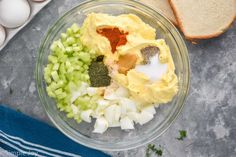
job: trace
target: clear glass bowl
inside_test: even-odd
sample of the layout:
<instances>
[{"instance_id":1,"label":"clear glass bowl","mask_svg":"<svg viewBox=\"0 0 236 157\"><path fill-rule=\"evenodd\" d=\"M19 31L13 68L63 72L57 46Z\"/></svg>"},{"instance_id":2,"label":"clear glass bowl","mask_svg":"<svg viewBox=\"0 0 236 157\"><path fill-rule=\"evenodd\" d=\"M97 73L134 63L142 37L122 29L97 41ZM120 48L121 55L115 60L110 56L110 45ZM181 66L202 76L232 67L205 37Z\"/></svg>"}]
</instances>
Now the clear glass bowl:
<instances>
[{"instance_id":1,"label":"clear glass bowl","mask_svg":"<svg viewBox=\"0 0 236 157\"><path fill-rule=\"evenodd\" d=\"M88 1L79 5L72 9L63 16L51 27L41 45L39 51L36 68L36 77L37 87L41 103L44 107L48 115L57 128L61 130L62 132L73 140L81 144L97 149L111 151L120 151L135 148L150 142L159 136L168 129L171 124L176 118L183 107L185 99L187 95L189 86L189 65L188 52L185 44L181 36L173 24L170 23L163 15L140 3L134 1L122 0L110 1L112 0L96 0L92 1ZM98 134L92 133L94 123L90 124L83 122L79 124L73 120L66 117L65 113L59 111L56 106L55 102L47 95L46 88L46 84L43 77L43 70L47 63L47 58L50 53L50 46L54 40L58 39L61 33L74 23L77 23L81 26L87 14L92 12L100 12L114 15L132 13L140 17L143 21L147 23L157 30L157 38L161 38L165 39L171 50L172 55L176 68L176 73L179 79L179 91L171 103L162 105L158 109L154 119L143 126L137 125L135 126L136 130L127 131L123 131L119 128L110 128L103 134Z\"/></svg>"}]
</instances>

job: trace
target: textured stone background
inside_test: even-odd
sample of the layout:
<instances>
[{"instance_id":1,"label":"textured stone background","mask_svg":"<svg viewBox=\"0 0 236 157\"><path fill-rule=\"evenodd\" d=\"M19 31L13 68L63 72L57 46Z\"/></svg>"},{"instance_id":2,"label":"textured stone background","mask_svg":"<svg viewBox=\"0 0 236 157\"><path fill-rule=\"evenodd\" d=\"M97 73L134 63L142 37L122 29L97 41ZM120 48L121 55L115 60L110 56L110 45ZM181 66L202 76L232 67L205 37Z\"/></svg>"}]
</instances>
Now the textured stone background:
<instances>
[{"instance_id":1,"label":"textured stone background","mask_svg":"<svg viewBox=\"0 0 236 157\"><path fill-rule=\"evenodd\" d=\"M165 157L236 157L236 23L225 34L215 39L204 41L196 45L187 42L191 64L191 86L189 95L185 107L175 123L171 127L164 135L154 141L155 144L163 147ZM5 49L0 52L0 102L29 115L36 118L50 123L43 109L40 104L35 85L34 73L37 51L40 41L48 28L56 19L73 6L79 3L79 0L54 0L35 17L30 24L23 29L8 45ZM116 156L121 156L140 157L145 156L146 147L141 147L130 151L110 153ZM175 139L178 135L180 129L187 130L188 136L184 141L179 141Z\"/></svg>"}]
</instances>

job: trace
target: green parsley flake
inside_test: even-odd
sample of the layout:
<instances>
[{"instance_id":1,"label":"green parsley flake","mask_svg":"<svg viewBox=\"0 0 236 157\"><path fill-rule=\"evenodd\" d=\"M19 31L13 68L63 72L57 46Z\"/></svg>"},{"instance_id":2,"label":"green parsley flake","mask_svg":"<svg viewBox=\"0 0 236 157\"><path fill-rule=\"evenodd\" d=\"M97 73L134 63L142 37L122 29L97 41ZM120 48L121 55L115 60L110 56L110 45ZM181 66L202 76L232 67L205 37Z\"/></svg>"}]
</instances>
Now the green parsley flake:
<instances>
[{"instance_id":1,"label":"green parsley flake","mask_svg":"<svg viewBox=\"0 0 236 157\"><path fill-rule=\"evenodd\" d=\"M156 154L156 156L162 156L163 153L159 145L159 148L156 148L154 144L149 144L147 149L146 152L146 157L150 157L152 152Z\"/></svg>"},{"instance_id":2,"label":"green parsley flake","mask_svg":"<svg viewBox=\"0 0 236 157\"><path fill-rule=\"evenodd\" d=\"M175 139L181 140L185 140L183 139L186 138L187 136L187 131L185 130L179 130L179 137Z\"/></svg>"}]
</instances>

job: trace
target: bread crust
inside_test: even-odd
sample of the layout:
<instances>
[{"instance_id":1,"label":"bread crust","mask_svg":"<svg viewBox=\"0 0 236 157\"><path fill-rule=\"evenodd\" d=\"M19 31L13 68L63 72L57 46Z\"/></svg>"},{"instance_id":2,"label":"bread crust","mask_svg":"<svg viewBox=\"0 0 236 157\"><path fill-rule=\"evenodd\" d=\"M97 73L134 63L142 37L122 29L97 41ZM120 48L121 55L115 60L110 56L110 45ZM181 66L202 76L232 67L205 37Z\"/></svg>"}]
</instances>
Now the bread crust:
<instances>
[{"instance_id":1,"label":"bread crust","mask_svg":"<svg viewBox=\"0 0 236 157\"><path fill-rule=\"evenodd\" d=\"M151 3L146 3L150 1L148 0L141 0L143 1L138 1L140 2L147 6L148 7L149 7L156 11L160 13L170 21L176 26L178 26L178 22L176 21L175 14L174 16L175 20L172 19L164 15L165 14L161 12L163 11L159 8L157 10L156 7L151 6ZM169 0L167 0L168 2L169 4ZM160 0L162 1L164 0Z\"/></svg>"},{"instance_id":2,"label":"bread crust","mask_svg":"<svg viewBox=\"0 0 236 157\"><path fill-rule=\"evenodd\" d=\"M173 12L175 16L178 23L178 25L180 29L183 33L184 34L186 39L193 41L194 40L204 39L208 39L217 37L227 31L234 22L235 19L236 21L236 14L234 19L233 17L232 19L226 27L220 32L215 32L217 33L201 36L202 35L196 36L191 36L187 35L185 31L182 23L179 17L177 10L175 6L172 2L172 0L169 0L170 5L173 10Z\"/></svg>"}]
</instances>

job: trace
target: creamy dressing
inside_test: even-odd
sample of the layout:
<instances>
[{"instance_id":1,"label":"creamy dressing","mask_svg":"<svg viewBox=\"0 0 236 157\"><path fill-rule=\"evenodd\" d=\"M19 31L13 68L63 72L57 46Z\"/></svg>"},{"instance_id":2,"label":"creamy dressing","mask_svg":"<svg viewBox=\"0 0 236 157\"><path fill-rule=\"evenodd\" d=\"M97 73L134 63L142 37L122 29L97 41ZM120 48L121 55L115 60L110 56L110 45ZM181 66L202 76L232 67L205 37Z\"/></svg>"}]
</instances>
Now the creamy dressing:
<instances>
[{"instance_id":1,"label":"creamy dressing","mask_svg":"<svg viewBox=\"0 0 236 157\"><path fill-rule=\"evenodd\" d=\"M160 80L162 76L166 73L168 68L167 64L164 64L160 63L158 54L157 54L151 58L150 59L150 64L142 65L137 65L135 69L136 71L144 74L148 77L149 77L150 80L154 82L155 81L156 81Z\"/></svg>"}]
</instances>

